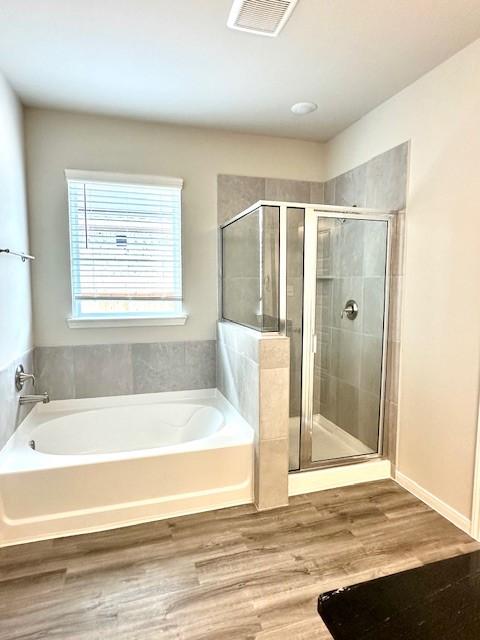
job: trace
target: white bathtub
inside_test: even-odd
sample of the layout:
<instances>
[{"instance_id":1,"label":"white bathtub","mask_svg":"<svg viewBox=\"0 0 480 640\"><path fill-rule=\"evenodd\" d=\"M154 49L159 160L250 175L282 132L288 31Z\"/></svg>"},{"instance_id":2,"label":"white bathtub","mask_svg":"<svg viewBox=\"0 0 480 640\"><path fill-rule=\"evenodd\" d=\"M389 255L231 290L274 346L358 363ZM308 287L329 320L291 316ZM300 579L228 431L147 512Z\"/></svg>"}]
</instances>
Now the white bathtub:
<instances>
[{"instance_id":1,"label":"white bathtub","mask_svg":"<svg viewBox=\"0 0 480 640\"><path fill-rule=\"evenodd\" d=\"M253 430L217 390L204 390L63 401L36 406L0 452L0 546L87 531L97 530L223 507L252 502Z\"/></svg>"}]
</instances>

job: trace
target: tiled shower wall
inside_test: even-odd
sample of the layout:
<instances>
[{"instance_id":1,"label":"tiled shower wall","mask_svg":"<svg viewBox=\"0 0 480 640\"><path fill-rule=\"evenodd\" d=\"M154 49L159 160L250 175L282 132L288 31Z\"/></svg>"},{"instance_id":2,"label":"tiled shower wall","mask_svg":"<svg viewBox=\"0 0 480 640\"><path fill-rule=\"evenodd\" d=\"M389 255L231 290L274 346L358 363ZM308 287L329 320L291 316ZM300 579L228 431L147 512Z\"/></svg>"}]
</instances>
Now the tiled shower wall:
<instances>
[{"instance_id":1,"label":"tiled shower wall","mask_svg":"<svg viewBox=\"0 0 480 640\"><path fill-rule=\"evenodd\" d=\"M320 204L324 202L324 186L322 182L229 175L219 175L217 182L217 208L219 225L259 200L276 200L290 202ZM300 381L302 344L301 340L303 284L303 261L302 250L303 236L299 239L299 232L304 225L293 212L289 214L288 219L289 230L288 254L288 294L289 318L288 334L290 338L290 367L292 374L291 378L289 403L291 416L299 416L301 395L298 381ZM219 242L219 314L221 314L221 255Z\"/></svg>"},{"instance_id":2,"label":"tiled shower wall","mask_svg":"<svg viewBox=\"0 0 480 640\"><path fill-rule=\"evenodd\" d=\"M400 313L404 268L404 237L409 148L410 143L406 142L337 177L325 182L325 204L341 206L355 206L399 211L395 216L391 262L389 320L387 353L385 427L388 439L385 443L390 460L395 464L398 403L398 380L400 341ZM342 400L347 403L351 400L346 397Z\"/></svg>"},{"instance_id":3,"label":"tiled shower wall","mask_svg":"<svg viewBox=\"0 0 480 640\"><path fill-rule=\"evenodd\" d=\"M325 183L225 175L218 175L218 220L219 224L261 199L266 199L317 204L364 207L399 211L395 216L391 264L389 322L389 337L387 354L385 425L388 440L385 444L389 458L394 462L396 454L395 448L398 402L398 362L400 342L400 312L403 271L404 224L406 201L409 142L406 142ZM290 351L292 376L290 388L290 416L299 415L300 379L298 351L301 347L301 323L297 317L293 323ZM356 391L351 395L351 386L346 385L345 392L338 400L347 413L354 414L359 405ZM299 296L301 280L289 274L290 295ZM374 394L370 394L363 405L374 407ZM293 304L293 298L289 298L292 313L301 306ZM336 361L346 360L348 354L339 354ZM355 414L352 419L359 426L360 416ZM378 336L374 337L371 342L378 342ZM289 256L291 265L293 256ZM320 368L316 371L320 377Z\"/></svg>"},{"instance_id":4,"label":"tiled shower wall","mask_svg":"<svg viewBox=\"0 0 480 640\"><path fill-rule=\"evenodd\" d=\"M222 393L249 423L254 431L254 501L259 510L274 508L288 504L288 425L289 403L289 339L282 336L268 336L240 325L227 322L219 322L217 330L217 356L218 388Z\"/></svg>"},{"instance_id":5,"label":"tiled shower wall","mask_svg":"<svg viewBox=\"0 0 480 640\"><path fill-rule=\"evenodd\" d=\"M199 389L216 387L216 344L214 340L172 342L42 347L36 347L34 353L34 365L36 376L36 392L47 391L52 400L122 395L128 394Z\"/></svg>"},{"instance_id":6,"label":"tiled shower wall","mask_svg":"<svg viewBox=\"0 0 480 640\"><path fill-rule=\"evenodd\" d=\"M230 175L221 175L217 178L217 201L218 223L220 225L259 200L273 200L304 203L322 203L324 196L324 186L322 182L315 182Z\"/></svg>"},{"instance_id":7,"label":"tiled shower wall","mask_svg":"<svg viewBox=\"0 0 480 640\"><path fill-rule=\"evenodd\" d=\"M355 437L375 452L377 446L381 382L386 249L387 231L385 222L346 219L342 221L329 219L322 221L318 235L316 297L316 333L318 337L318 350L315 358L314 377L314 412ZM358 315L353 319L341 316L342 309L350 298L358 302Z\"/></svg>"}]
</instances>

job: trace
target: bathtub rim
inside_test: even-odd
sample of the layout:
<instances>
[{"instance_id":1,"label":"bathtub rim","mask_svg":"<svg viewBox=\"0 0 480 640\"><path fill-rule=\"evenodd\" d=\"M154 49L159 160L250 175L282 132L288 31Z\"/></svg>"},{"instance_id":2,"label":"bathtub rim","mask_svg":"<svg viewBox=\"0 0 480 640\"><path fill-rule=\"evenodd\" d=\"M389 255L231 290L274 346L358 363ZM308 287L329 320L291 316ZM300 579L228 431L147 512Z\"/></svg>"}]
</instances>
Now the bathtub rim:
<instances>
[{"instance_id":1,"label":"bathtub rim","mask_svg":"<svg viewBox=\"0 0 480 640\"><path fill-rule=\"evenodd\" d=\"M106 463L119 460L158 457L184 452L191 452L232 447L244 444L252 444L254 439L254 430L217 388L210 389L152 393L63 400L55 400L45 405L37 404L21 423L0 451L0 475L15 473L28 473L33 471L67 467ZM53 454L32 450L28 444L32 432L44 423L71 414L113 407L150 405L151 404L184 403L211 406L219 410L224 415L224 425L216 432L206 437L179 444L118 452L85 454Z\"/></svg>"}]
</instances>

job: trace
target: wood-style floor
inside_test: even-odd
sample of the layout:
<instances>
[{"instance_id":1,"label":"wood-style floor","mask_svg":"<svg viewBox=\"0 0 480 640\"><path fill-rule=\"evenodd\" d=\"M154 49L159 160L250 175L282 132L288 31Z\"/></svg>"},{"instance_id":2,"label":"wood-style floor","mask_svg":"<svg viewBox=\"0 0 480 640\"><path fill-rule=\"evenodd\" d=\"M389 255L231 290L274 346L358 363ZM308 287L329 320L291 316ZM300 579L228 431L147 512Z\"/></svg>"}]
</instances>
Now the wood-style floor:
<instances>
[{"instance_id":1,"label":"wood-style floor","mask_svg":"<svg viewBox=\"0 0 480 640\"><path fill-rule=\"evenodd\" d=\"M259 514L249 505L109 531L0 549L0 640L36 639L89 640L117 639L160 640L326 640L329 635L316 612L318 593L480 548L469 537L389 480L291 498L289 507Z\"/></svg>"}]
</instances>

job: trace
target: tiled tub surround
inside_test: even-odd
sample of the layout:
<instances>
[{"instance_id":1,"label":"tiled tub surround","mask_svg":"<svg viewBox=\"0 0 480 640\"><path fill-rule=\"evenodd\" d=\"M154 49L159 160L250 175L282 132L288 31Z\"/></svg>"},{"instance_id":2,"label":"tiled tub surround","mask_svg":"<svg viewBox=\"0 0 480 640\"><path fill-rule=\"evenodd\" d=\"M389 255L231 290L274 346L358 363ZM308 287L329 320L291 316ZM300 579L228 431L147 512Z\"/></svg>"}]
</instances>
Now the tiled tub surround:
<instances>
[{"instance_id":1,"label":"tiled tub surround","mask_svg":"<svg viewBox=\"0 0 480 640\"><path fill-rule=\"evenodd\" d=\"M36 375L36 391L48 391L52 400L135 394L212 388L216 388L216 344L214 340L172 342L42 347L36 347L34 353L34 367Z\"/></svg>"},{"instance_id":2,"label":"tiled tub surround","mask_svg":"<svg viewBox=\"0 0 480 640\"><path fill-rule=\"evenodd\" d=\"M257 509L264 510L288 504L288 426L289 404L289 338L272 334L268 336L233 323L220 322L218 326L217 349L217 387L254 429L255 433L254 456L254 496Z\"/></svg>"},{"instance_id":3,"label":"tiled tub surround","mask_svg":"<svg viewBox=\"0 0 480 640\"><path fill-rule=\"evenodd\" d=\"M382 209L397 211L393 227L392 250L390 269L390 292L385 405L385 432L387 436L385 443L385 451L394 466L396 458L396 446L398 403L398 378L400 343L400 315L404 269L404 235L409 155L409 143L406 142L373 158L369 161L325 183L325 204L340 206L353 206Z\"/></svg>"},{"instance_id":4,"label":"tiled tub surround","mask_svg":"<svg viewBox=\"0 0 480 640\"><path fill-rule=\"evenodd\" d=\"M31 382L26 382L22 390L18 392L15 385L15 375L16 369L19 364L23 364L24 368L27 373L32 373L34 365L33 361L34 359L33 350L30 350L23 355L19 357L10 363L7 367L0 371L0 450L20 423L26 416L32 408L33 404L19 405L19 396L33 393L33 386ZM38 384L36 389L43 391Z\"/></svg>"}]
</instances>

